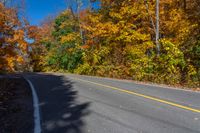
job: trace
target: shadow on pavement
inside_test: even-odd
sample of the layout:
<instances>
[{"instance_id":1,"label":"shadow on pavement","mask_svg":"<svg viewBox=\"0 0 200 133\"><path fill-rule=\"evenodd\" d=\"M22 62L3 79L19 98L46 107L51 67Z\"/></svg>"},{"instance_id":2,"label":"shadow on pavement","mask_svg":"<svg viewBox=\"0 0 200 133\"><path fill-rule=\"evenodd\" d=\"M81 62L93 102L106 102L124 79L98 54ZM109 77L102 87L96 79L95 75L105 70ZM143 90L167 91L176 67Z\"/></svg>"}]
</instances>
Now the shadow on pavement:
<instances>
[{"instance_id":1,"label":"shadow on pavement","mask_svg":"<svg viewBox=\"0 0 200 133\"><path fill-rule=\"evenodd\" d=\"M40 108L42 123L42 131L46 133L46 132L65 133L83 133L84 131L84 127L85 123L83 117L87 115L89 115L89 111L88 106L89 108L90 103L83 103L77 100L77 97L78 93L73 87L73 82L72 82L68 79L64 78L63 76L59 76L47 74L29 74L31 80L35 87L38 94L39 99L40 103Z\"/></svg>"}]
</instances>

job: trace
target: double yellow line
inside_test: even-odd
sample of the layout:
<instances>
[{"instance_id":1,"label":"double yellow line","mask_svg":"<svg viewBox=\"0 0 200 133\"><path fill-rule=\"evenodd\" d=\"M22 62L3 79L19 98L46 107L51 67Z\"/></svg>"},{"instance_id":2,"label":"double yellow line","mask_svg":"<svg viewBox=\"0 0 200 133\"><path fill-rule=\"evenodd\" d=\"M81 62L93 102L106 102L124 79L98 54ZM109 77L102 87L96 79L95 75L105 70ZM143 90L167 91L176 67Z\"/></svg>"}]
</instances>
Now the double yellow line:
<instances>
[{"instance_id":1,"label":"double yellow line","mask_svg":"<svg viewBox=\"0 0 200 133\"><path fill-rule=\"evenodd\" d=\"M104 87L109 88L113 90L115 90L126 93L133 95L134 95L148 99L162 103L176 107L187 110L197 113L200 113L200 109L197 109L189 107L182 105L172 102L161 99L154 97L138 93L134 92L135 91L130 91L126 90L111 86L98 83L90 81L77 78L73 78L73 79L78 80L83 82L87 82L88 83L93 84Z\"/></svg>"}]
</instances>

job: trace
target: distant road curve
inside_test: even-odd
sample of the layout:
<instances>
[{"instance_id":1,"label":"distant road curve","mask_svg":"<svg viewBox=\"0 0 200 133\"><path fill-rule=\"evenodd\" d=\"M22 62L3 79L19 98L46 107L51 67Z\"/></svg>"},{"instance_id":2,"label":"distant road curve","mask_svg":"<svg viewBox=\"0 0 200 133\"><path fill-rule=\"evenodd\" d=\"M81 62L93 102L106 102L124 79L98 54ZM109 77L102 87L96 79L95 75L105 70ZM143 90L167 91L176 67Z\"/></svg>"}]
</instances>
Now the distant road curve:
<instances>
[{"instance_id":1,"label":"distant road curve","mask_svg":"<svg viewBox=\"0 0 200 133\"><path fill-rule=\"evenodd\" d=\"M22 74L34 85L37 94L39 98L39 102L42 132L47 133L55 132L56 133L132 133L200 133L200 93L189 91L185 91L155 86L138 84L133 82L126 81L107 78L102 78L96 77L75 75L71 74L45 73L30 73L28 74Z\"/></svg>"}]
</instances>

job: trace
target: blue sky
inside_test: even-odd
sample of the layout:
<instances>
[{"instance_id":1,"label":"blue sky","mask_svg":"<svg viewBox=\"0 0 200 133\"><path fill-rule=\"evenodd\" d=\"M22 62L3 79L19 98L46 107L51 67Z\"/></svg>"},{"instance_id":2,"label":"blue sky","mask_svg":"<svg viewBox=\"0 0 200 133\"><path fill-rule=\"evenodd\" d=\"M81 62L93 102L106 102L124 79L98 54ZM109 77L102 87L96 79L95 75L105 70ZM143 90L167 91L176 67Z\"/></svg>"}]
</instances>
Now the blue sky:
<instances>
[{"instance_id":1,"label":"blue sky","mask_svg":"<svg viewBox=\"0 0 200 133\"><path fill-rule=\"evenodd\" d=\"M41 23L42 20L46 17L50 15L54 16L68 7L67 6L66 0L26 0L26 14L30 23L33 25L37 25ZM88 5L87 2L89 0L84 0L83 4L83 8L87 6ZM71 0L67 0L69 1ZM95 4L94 6L96 6Z\"/></svg>"},{"instance_id":2,"label":"blue sky","mask_svg":"<svg viewBox=\"0 0 200 133\"><path fill-rule=\"evenodd\" d=\"M63 1L65 0L26 0L26 14L31 24L36 25L40 24L40 23L45 17L49 15L53 15L58 13L63 10L66 9L67 6L65 2Z\"/></svg>"}]
</instances>

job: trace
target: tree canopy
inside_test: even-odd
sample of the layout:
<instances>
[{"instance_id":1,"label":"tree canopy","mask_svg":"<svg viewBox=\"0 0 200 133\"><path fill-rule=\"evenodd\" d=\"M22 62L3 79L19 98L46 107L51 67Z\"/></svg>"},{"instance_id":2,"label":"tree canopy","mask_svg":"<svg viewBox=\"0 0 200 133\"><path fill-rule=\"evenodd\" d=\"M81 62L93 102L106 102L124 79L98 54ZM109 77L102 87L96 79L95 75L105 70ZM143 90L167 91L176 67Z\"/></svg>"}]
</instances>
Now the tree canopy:
<instances>
[{"instance_id":1,"label":"tree canopy","mask_svg":"<svg viewBox=\"0 0 200 133\"><path fill-rule=\"evenodd\" d=\"M1 32L0 39L0 70L13 71L16 64L15 60L17 56L17 65L24 61L24 55L28 55L30 61L29 65L36 71L61 71L82 74L132 79L136 80L170 84L178 84L190 86L200 86L200 6L200 2L197 0L160 0L160 10L159 14L160 18L160 35L159 33L160 54L157 55L155 30L156 14L155 15L156 0L100 0L101 5L98 9L86 8L85 9L79 8L81 1L78 1L77 5L79 10L75 11L69 6L66 10L62 12L55 18L47 20L40 26L24 26L17 17L16 13L13 9L4 7L1 3L0 8L0 27ZM27 52L27 46L26 38L33 38L33 43L28 45L32 49ZM96 1L90 1L91 4Z\"/></svg>"}]
</instances>

